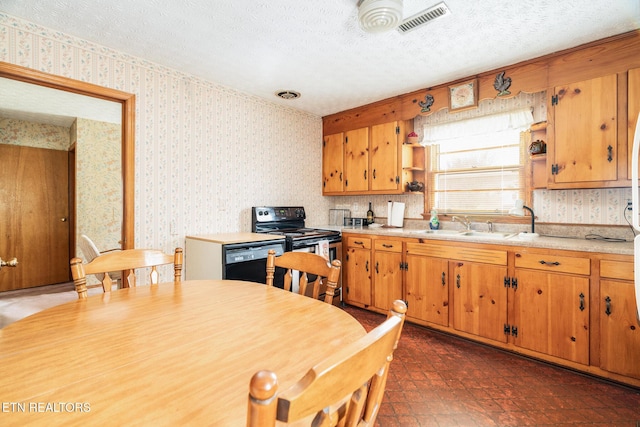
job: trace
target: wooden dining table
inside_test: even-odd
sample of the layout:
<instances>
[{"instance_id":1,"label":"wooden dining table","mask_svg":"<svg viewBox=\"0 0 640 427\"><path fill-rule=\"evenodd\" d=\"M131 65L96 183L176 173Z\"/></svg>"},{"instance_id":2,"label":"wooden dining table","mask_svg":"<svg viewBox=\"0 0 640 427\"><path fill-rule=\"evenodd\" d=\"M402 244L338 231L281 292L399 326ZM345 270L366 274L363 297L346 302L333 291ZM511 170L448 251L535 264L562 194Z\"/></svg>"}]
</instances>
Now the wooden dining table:
<instances>
[{"instance_id":1,"label":"wooden dining table","mask_svg":"<svg viewBox=\"0 0 640 427\"><path fill-rule=\"evenodd\" d=\"M0 330L0 425L154 425L186 425L245 426L250 378L259 369L273 370L278 376L280 390L290 387L310 368L337 349L365 335L365 330L358 321L338 307L276 288L250 282L223 280L198 280L122 289L53 307L16 322Z\"/></svg>"}]
</instances>

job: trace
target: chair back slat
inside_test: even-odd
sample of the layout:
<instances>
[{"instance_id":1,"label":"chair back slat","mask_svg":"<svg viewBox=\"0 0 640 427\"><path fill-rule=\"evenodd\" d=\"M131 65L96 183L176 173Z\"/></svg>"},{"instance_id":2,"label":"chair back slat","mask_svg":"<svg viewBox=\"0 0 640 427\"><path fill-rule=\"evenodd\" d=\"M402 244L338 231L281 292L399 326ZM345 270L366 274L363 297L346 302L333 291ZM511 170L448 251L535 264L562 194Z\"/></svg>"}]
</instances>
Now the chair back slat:
<instances>
[{"instance_id":1,"label":"chair back slat","mask_svg":"<svg viewBox=\"0 0 640 427\"><path fill-rule=\"evenodd\" d=\"M403 326L407 306L402 300L396 300L385 321L365 336L334 353L312 368L298 381L288 389L278 393L276 374L269 371L259 371L252 379L250 385L249 410L247 416L247 427L276 426L276 420L282 423L298 423L304 420L304 425L353 427L358 426L373 426L379 412L384 393L389 369ZM273 406L277 415L273 418Z\"/></svg>"},{"instance_id":2,"label":"chair back slat","mask_svg":"<svg viewBox=\"0 0 640 427\"><path fill-rule=\"evenodd\" d=\"M319 298L322 286L326 284L326 288L324 301L331 304L338 288L338 284L340 276L341 262L338 260L334 260L330 263L323 257L316 254L305 252L286 252L280 256L276 257L274 250L269 250L266 267L266 285L273 286L276 267L285 269L284 280L284 289L288 291L291 290L292 278L292 271L296 271L300 272L299 281L299 288L298 292L302 295L307 295L309 286L311 286L311 296L315 299ZM317 276L314 280L309 281L309 275Z\"/></svg>"},{"instance_id":3,"label":"chair back slat","mask_svg":"<svg viewBox=\"0 0 640 427\"><path fill-rule=\"evenodd\" d=\"M87 298L86 274L105 273L102 282L103 292L110 292L113 282L108 272L121 271L129 271L124 280L129 287L136 286L135 269L144 268L151 268L151 284L157 284L159 280L157 266L170 264L174 264L174 283L179 283L181 279L183 256L182 248L176 248L174 255L169 255L158 250L132 249L106 253L96 257L90 262L84 265L81 258L72 258L71 263L71 272L79 298Z\"/></svg>"}]
</instances>

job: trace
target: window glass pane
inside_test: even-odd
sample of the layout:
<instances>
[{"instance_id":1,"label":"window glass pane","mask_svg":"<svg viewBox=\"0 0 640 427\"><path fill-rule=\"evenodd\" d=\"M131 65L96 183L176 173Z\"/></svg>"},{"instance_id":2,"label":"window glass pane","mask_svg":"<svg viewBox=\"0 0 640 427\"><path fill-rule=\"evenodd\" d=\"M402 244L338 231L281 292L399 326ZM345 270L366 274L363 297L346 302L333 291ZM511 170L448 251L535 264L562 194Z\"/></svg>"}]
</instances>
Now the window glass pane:
<instances>
[{"instance_id":1,"label":"window glass pane","mask_svg":"<svg viewBox=\"0 0 640 427\"><path fill-rule=\"evenodd\" d=\"M440 155L439 159L440 163L439 168L442 171L503 166L518 166L520 158L520 146L510 146L487 149L480 149L471 151L444 153Z\"/></svg>"}]
</instances>

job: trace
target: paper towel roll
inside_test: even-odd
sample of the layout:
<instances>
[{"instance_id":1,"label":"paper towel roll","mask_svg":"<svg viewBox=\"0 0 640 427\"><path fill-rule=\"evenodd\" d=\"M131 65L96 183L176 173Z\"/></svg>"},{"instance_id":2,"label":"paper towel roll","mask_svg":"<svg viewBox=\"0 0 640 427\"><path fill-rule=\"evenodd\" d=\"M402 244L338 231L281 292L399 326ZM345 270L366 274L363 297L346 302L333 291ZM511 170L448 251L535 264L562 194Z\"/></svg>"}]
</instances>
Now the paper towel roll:
<instances>
[{"instance_id":1,"label":"paper towel roll","mask_svg":"<svg viewBox=\"0 0 640 427\"><path fill-rule=\"evenodd\" d=\"M387 216L387 225L390 226L391 226L392 210L393 203L392 201L388 201Z\"/></svg>"},{"instance_id":2,"label":"paper towel roll","mask_svg":"<svg viewBox=\"0 0 640 427\"><path fill-rule=\"evenodd\" d=\"M393 227L398 227L403 228L403 223L405 207L405 203L399 202L394 202L392 205L391 221L390 224Z\"/></svg>"}]
</instances>

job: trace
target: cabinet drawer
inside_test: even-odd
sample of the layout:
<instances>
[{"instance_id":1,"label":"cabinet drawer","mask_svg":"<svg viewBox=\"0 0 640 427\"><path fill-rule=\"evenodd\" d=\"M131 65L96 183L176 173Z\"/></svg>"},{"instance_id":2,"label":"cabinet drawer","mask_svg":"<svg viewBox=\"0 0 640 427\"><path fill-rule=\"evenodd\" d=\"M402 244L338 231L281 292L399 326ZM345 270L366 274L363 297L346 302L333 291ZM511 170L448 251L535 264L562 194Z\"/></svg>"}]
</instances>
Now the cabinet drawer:
<instances>
[{"instance_id":1,"label":"cabinet drawer","mask_svg":"<svg viewBox=\"0 0 640 427\"><path fill-rule=\"evenodd\" d=\"M407 254L418 255L455 260L501 265L507 265L507 255L506 251L500 250L474 248L462 246L450 246L438 244L424 243L407 243Z\"/></svg>"},{"instance_id":2,"label":"cabinet drawer","mask_svg":"<svg viewBox=\"0 0 640 427\"><path fill-rule=\"evenodd\" d=\"M587 258L581 258L551 254L519 253L515 253L515 267L548 271L587 275L590 275L590 260Z\"/></svg>"},{"instance_id":3,"label":"cabinet drawer","mask_svg":"<svg viewBox=\"0 0 640 427\"><path fill-rule=\"evenodd\" d=\"M632 262L617 261L609 260L600 260L600 276L603 277L616 279L629 280L634 280L634 266Z\"/></svg>"},{"instance_id":4,"label":"cabinet drawer","mask_svg":"<svg viewBox=\"0 0 640 427\"><path fill-rule=\"evenodd\" d=\"M402 242L393 240L379 239L374 240L374 247L376 251L398 252L396 253L402 252Z\"/></svg>"},{"instance_id":5,"label":"cabinet drawer","mask_svg":"<svg viewBox=\"0 0 640 427\"><path fill-rule=\"evenodd\" d=\"M371 240L370 238L362 237L357 237L353 236L355 237L347 237L347 247L353 247L360 248L371 249Z\"/></svg>"}]
</instances>

